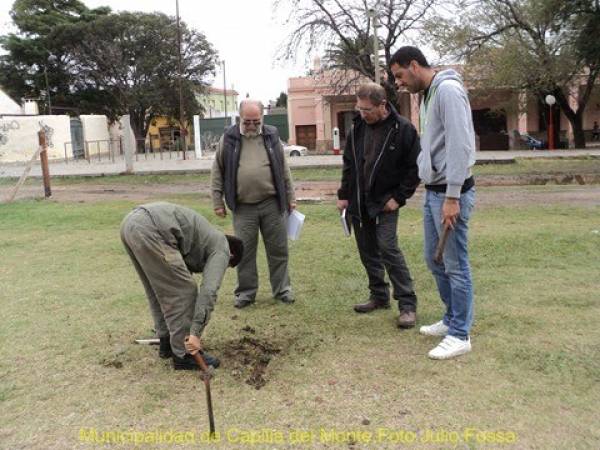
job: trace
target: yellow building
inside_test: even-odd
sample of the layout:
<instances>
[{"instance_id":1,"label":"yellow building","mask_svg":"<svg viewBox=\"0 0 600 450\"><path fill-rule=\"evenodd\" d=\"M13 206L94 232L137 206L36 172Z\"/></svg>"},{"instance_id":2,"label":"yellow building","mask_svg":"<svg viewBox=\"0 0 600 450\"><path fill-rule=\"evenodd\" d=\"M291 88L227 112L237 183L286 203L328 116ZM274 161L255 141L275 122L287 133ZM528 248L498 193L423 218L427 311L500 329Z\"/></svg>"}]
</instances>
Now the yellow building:
<instances>
[{"instance_id":1,"label":"yellow building","mask_svg":"<svg viewBox=\"0 0 600 450\"><path fill-rule=\"evenodd\" d=\"M179 122L175 119L164 116L160 116L153 118L148 129L148 133L146 137L146 144L151 151L158 151L159 149L163 151L172 151L177 150L177 142L179 141L180 133Z\"/></svg>"},{"instance_id":2,"label":"yellow building","mask_svg":"<svg viewBox=\"0 0 600 450\"><path fill-rule=\"evenodd\" d=\"M158 116L151 121L146 138L146 147L151 151L171 151L178 150L178 143L180 135L179 123L176 119L165 116ZM229 118L238 114L238 92L232 89L228 90L224 93L223 89L212 87L208 87L206 93L200 94L196 94L196 99L204 108L204 118L208 118L225 117L225 112ZM188 135L186 139L188 146L193 142L193 136L190 135L191 131L191 124L184 124L188 131Z\"/></svg>"},{"instance_id":3,"label":"yellow building","mask_svg":"<svg viewBox=\"0 0 600 450\"><path fill-rule=\"evenodd\" d=\"M238 92L232 89L225 90L226 92L222 89L210 86L207 89L206 93L200 94L196 94L196 98L198 101L205 109L204 118L225 117L225 112L229 117L238 115Z\"/></svg>"}]
</instances>

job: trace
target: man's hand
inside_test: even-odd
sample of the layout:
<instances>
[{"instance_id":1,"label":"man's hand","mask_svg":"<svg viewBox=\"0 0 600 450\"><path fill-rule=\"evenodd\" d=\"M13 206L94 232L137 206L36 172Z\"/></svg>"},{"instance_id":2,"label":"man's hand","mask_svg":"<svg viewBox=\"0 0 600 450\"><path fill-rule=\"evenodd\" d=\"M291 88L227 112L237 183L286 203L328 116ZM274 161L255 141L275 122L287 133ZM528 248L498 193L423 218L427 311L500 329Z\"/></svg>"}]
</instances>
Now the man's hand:
<instances>
[{"instance_id":1,"label":"man's hand","mask_svg":"<svg viewBox=\"0 0 600 450\"><path fill-rule=\"evenodd\" d=\"M443 204L442 211L442 224L447 227L453 229L458 217L460 213L460 208L459 199L451 198L446 198Z\"/></svg>"},{"instance_id":2,"label":"man's hand","mask_svg":"<svg viewBox=\"0 0 600 450\"><path fill-rule=\"evenodd\" d=\"M347 209L349 204L348 200L337 200L337 209L341 212L345 209Z\"/></svg>"},{"instance_id":3,"label":"man's hand","mask_svg":"<svg viewBox=\"0 0 600 450\"><path fill-rule=\"evenodd\" d=\"M226 209L224 208L215 208L214 211L216 215L222 218L226 217Z\"/></svg>"},{"instance_id":4,"label":"man's hand","mask_svg":"<svg viewBox=\"0 0 600 450\"><path fill-rule=\"evenodd\" d=\"M185 337L185 346L186 350L189 354L193 355L197 353L202 350L202 347L200 338L194 335L190 335Z\"/></svg>"},{"instance_id":5,"label":"man's hand","mask_svg":"<svg viewBox=\"0 0 600 450\"><path fill-rule=\"evenodd\" d=\"M384 206L384 207L383 211L387 213L387 212L391 212L397 210L400 206L398 202L393 198L390 198L386 203Z\"/></svg>"}]
</instances>

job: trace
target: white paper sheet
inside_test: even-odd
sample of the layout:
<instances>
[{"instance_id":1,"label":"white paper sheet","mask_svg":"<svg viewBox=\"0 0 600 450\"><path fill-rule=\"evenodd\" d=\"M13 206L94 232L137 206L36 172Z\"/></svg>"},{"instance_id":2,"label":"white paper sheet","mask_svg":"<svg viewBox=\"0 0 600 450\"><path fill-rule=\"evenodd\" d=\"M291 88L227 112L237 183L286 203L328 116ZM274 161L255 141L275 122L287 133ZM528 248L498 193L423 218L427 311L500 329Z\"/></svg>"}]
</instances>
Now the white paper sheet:
<instances>
[{"instance_id":1,"label":"white paper sheet","mask_svg":"<svg viewBox=\"0 0 600 450\"><path fill-rule=\"evenodd\" d=\"M344 233L345 236L348 237L351 235L351 224L350 219L347 215L347 210L345 207L342 212L340 216L340 219Z\"/></svg>"},{"instance_id":2,"label":"white paper sheet","mask_svg":"<svg viewBox=\"0 0 600 450\"><path fill-rule=\"evenodd\" d=\"M288 216L287 221L287 232L289 240L298 240L300 235L301 230L305 219L305 215L301 213L294 209Z\"/></svg>"}]
</instances>

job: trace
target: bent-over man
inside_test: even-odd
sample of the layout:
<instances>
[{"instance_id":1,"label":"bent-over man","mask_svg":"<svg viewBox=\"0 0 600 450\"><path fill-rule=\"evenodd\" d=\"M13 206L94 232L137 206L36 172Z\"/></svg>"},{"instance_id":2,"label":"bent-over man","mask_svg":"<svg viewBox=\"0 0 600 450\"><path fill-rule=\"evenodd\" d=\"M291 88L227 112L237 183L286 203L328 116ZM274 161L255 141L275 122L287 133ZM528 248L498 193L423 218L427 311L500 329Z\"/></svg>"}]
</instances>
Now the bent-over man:
<instances>
[{"instance_id":1,"label":"bent-over man","mask_svg":"<svg viewBox=\"0 0 600 450\"><path fill-rule=\"evenodd\" d=\"M126 216L121 225L121 238L144 287L154 322L155 331L160 339L159 356L163 358L171 358L175 370L199 369L192 354L202 350L200 337L210 318L226 268L237 266L243 254L243 245L240 239L226 235L212 226L204 217L190 209L170 203L159 202L139 206ZM218 368L219 360L203 352L204 359L207 364ZM198 286L191 273L202 273L202 283Z\"/></svg>"}]
</instances>

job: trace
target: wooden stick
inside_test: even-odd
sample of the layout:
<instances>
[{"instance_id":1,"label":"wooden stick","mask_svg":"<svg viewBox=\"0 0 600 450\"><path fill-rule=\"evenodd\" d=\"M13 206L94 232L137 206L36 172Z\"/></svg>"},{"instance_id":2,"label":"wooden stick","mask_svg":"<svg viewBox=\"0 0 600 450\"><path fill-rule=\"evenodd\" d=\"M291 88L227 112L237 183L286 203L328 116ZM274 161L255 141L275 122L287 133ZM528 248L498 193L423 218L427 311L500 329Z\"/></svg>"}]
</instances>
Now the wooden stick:
<instances>
[{"instance_id":1,"label":"wooden stick","mask_svg":"<svg viewBox=\"0 0 600 450\"><path fill-rule=\"evenodd\" d=\"M27 164L23 173L15 186L12 191L7 197L5 201L7 203L11 203L14 199L18 191L22 185L25 181L31 169L33 164L38 157L42 149L42 146L39 146L37 150L31 158Z\"/></svg>"},{"instance_id":2,"label":"wooden stick","mask_svg":"<svg viewBox=\"0 0 600 450\"><path fill-rule=\"evenodd\" d=\"M45 132L41 130L38 133L39 143L40 149L41 147L40 157L45 195L46 199L51 196L50 175L48 163L48 159L47 144Z\"/></svg>"},{"instance_id":3,"label":"wooden stick","mask_svg":"<svg viewBox=\"0 0 600 450\"><path fill-rule=\"evenodd\" d=\"M210 383L211 373L200 352L196 352L193 356L196 362L200 367L203 372L203 378L205 386L209 422L210 436L212 437L215 432L215 427L213 411L211 394Z\"/></svg>"},{"instance_id":4,"label":"wooden stick","mask_svg":"<svg viewBox=\"0 0 600 450\"><path fill-rule=\"evenodd\" d=\"M451 230L449 226L442 224L443 228L442 235L438 242L435 253L434 258L434 262L437 264L442 264L443 260L443 254L448 237Z\"/></svg>"}]
</instances>

